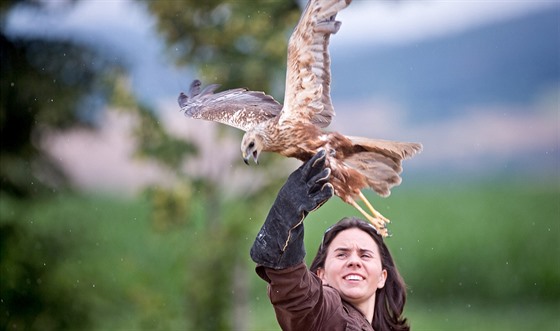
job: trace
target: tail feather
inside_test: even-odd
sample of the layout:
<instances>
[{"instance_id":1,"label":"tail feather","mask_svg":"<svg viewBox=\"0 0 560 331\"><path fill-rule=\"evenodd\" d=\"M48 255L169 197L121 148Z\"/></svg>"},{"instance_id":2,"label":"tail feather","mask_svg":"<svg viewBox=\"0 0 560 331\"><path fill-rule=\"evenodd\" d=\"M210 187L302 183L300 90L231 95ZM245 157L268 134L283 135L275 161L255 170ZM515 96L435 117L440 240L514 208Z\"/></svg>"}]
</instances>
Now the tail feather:
<instances>
[{"instance_id":1,"label":"tail feather","mask_svg":"<svg viewBox=\"0 0 560 331\"><path fill-rule=\"evenodd\" d=\"M345 160L346 164L363 175L369 187L383 197L389 196L391 188L400 184L402 180L399 174L402 172L402 160L413 156L422 150L422 145L417 143L399 142L358 137L346 137L350 139L354 146L355 153L348 156Z\"/></svg>"},{"instance_id":2,"label":"tail feather","mask_svg":"<svg viewBox=\"0 0 560 331\"><path fill-rule=\"evenodd\" d=\"M402 180L399 174L402 170L400 165L400 161L397 163L392 159L374 152L361 152L353 155L345 159L346 165L354 169L363 175L369 188L373 190L383 197L389 196L391 188L400 184Z\"/></svg>"}]
</instances>

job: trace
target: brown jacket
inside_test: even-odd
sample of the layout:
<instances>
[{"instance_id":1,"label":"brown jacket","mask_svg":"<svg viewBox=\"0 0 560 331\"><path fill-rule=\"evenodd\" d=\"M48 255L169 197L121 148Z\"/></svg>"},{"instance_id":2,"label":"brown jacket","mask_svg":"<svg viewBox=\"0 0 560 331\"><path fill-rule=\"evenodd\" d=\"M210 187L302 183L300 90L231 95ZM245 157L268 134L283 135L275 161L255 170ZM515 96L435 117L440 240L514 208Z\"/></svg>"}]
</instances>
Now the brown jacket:
<instances>
[{"instance_id":1,"label":"brown jacket","mask_svg":"<svg viewBox=\"0 0 560 331\"><path fill-rule=\"evenodd\" d=\"M278 270L257 266L257 274L269 283L268 294L275 310L278 322L283 330L305 331L320 330L328 331L333 330L364 330L373 331L373 327L360 312L348 303L342 300L337 290L329 286L324 286L318 276L309 271L304 263L286 269Z\"/></svg>"}]
</instances>

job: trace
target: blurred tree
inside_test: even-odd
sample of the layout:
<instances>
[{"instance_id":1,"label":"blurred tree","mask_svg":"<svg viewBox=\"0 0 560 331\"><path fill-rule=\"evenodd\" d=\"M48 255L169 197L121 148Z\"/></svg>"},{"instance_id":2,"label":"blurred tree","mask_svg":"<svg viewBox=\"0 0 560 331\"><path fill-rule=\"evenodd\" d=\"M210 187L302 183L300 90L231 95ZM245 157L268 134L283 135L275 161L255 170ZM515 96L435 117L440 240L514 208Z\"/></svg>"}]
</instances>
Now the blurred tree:
<instances>
[{"instance_id":1,"label":"blurred tree","mask_svg":"<svg viewBox=\"0 0 560 331\"><path fill-rule=\"evenodd\" d=\"M120 66L109 61L85 46L68 41L43 38L24 38L6 34L6 18L16 6L33 6L35 10L42 11L45 1L2 1L0 7L0 102L0 197L4 203L15 199L28 206L35 201L53 196L45 194L65 187L68 182L58 163L42 149L41 143L45 133L77 126L92 127L94 115L110 90L110 81L106 78L115 70L120 70ZM66 245L67 240L58 236L38 237L28 231L27 220L21 215L13 215L4 211L0 217L1 278L0 329L52 330L79 329L89 325L87 309L81 305L80 297L66 293L52 277L53 270L72 248Z\"/></svg>"},{"instance_id":2,"label":"blurred tree","mask_svg":"<svg viewBox=\"0 0 560 331\"><path fill-rule=\"evenodd\" d=\"M99 102L106 98L110 89L109 82L106 78L112 70L120 67L115 63L111 63L92 50L72 42L47 39L31 39L9 36L5 33L6 18L12 5L28 3L25 1L6 1L0 8L0 74L2 78L0 86L0 190L23 197L63 184L65 180L63 173L55 161L42 151L40 144L43 134L52 130L62 130L76 125L91 126L93 114L99 107ZM40 2L30 1L37 7Z\"/></svg>"},{"instance_id":3,"label":"blurred tree","mask_svg":"<svg viewBox=\"0 0 560 331\"><path fill-rule=\"evenodd\" d=\"M277 97L283 95L287 46L287 40L300 15L300 8L297 1L199 1L190 0L182 2L170 1L150 1L146 3L151 12L157 17L159 31L165 36L170 50L178 65L188 65L196 68L203 80L219 82L226 88L245 86L251 89L265 91ZM247 316L232 316L232 307L242 314L247 295L246 276L249 242L247 238L257 224L250 222L251 216L263 217L279 184L272 177L269 185L252 194L232 200L225 197L220 187L224 183L216 183L206 178L194 178L183 172L181 163L167 163L165 153L155 153L147 145L140 143L139 154L159 160L173 171L196 195L190 194L187 202L184 198L184 189L165 190L150 189L154 203L154 222L161 228L169 219L170 210L187 204L191 207L173 214L184 213L189 228L197 235L195 241L203 238L205 245L196 245L185 255L191 267L186 273L187 287L187 315L191 329L202 330L246 329ZM139 141L145 141L144 137L148 131L166 132L154 127L158 121L138 121L140 127L136 130ZM139 118L146 115L141 106L129 108L135 109ZM165 212L157 212L159 206L165 206ZM159 141L174 141L166 138ZM266 171L261 164L260 171ZM162 148L160 151L173 149Z\"/></svg>"}]
</instances>

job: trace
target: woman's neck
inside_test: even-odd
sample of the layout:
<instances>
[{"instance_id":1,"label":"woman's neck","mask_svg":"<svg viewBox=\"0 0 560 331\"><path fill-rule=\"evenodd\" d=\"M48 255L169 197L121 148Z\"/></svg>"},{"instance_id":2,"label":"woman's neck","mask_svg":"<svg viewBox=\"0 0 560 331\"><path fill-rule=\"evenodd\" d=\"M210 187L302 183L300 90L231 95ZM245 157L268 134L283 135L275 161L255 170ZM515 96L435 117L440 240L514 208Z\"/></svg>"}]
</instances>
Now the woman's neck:
<instances>
[{"instance_id":1,"label":"woman's neck","mask_svg":"<svg viewBox=\"0 0 560 331\"><path fill-rule=\"evenodd\" d=\"M362 305L357 305L356 308L357 309L361 312L368 321L371 324L373 320L375 305L375 301L368 301L361 304Z\"/></svg>"},{"instance_id":2,"label":"woman's neck","mask_svg":"<svg viewBox=\"0 0 560 331\"><path fill-rule=\"evenodd\" d=\"M375 307L375 295L374 295L371 300L368 300L364 302L359 302L346 301L350 304L359 312L363 315L366 320L371 324L373 320L374 313Z\"/></svg>"}]
</instances>

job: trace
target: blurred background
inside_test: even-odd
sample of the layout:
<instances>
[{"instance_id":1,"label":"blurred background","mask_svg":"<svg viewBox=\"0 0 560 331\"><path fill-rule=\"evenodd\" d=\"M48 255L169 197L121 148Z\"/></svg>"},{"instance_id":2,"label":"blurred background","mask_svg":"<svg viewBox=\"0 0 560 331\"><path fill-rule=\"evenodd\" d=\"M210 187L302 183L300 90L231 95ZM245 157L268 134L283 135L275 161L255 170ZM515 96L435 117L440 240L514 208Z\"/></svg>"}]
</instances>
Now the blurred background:
<instances>
[{"instance_id":1,"label":"blurred background","mask_svg":"<svg viewBox=\"0 0 560 331\"><path fill-rule=\"evenodd\" d=\"M244 87L269 93L282 102L287 40L300 15L304 1L288 0L239 1L39 0L34 1L3 1L0 5L1 72L0 77L0 329L9 330L279 330L263 282L256 276L248 250L279 188L298 162L266 153L258 166L245 167L239 155L240 131L222 125L184 118L175 99L195 78L227 88ZM425 151L404 164L403 183L385 200L367 191L368 198L389 219L392 236L386 240L409 287L406 314L414 330L560 330L560 174L559 170L560 46L560 3L556 1L355 1L336 18L343 22L340 31L331 38L332 96L337 115L328 130L366 137L423 142ZM311 262L325 229L339 219L357 212L335 197L306 220L307 261Z\"/></svg>"}]
</instances>

